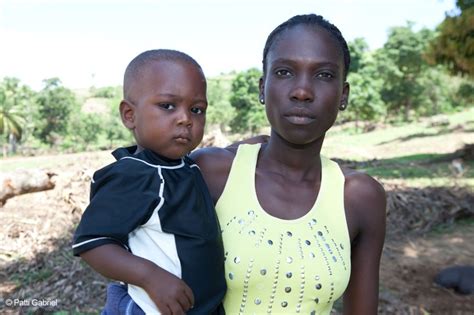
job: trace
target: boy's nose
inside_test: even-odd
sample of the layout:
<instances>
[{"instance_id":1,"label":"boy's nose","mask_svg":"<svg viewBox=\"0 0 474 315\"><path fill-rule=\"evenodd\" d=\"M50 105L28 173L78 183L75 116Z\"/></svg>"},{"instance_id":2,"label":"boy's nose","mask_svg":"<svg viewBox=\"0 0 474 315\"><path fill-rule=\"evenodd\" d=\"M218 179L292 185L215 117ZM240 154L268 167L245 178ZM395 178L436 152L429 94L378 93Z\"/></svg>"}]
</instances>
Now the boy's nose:
<instances>
[{"instance_id":1,"label":"boy's nose","mask_svg":"<svg viewBox=\"0 0 474 315\"><path fill-rule=\"evenodd\" d=\"M177 121L178 125L182 125L187 127L191 127L192 126L191 113L191 112L185 110L181 110L180 112L179 110Z\"/></svg>"}]
</instances>

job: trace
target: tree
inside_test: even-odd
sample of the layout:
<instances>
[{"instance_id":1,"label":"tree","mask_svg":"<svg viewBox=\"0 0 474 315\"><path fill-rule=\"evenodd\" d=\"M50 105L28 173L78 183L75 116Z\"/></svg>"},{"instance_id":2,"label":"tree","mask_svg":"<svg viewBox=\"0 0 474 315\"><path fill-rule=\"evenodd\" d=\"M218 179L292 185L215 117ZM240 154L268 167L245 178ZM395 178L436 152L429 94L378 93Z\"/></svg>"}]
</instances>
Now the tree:
<instances>
[{"instance_id":1,"label":"tree","mask_svg":"<svg viewBox=\"0 0 474 315\"><path fill-rule=\"evenodd\" d=\"M231 122L231 127L233 131L241 132L245 132L249 131L254 133L267 124L266 114L263 106L258 102L259 92L259 88L258 84L259 80L262 75L261 71L255 68L254 68L238 73L232 83L230 102L231 106L235 108L236 114L234 118Z\"/></svg>"},{"instance_id":2,"label":"tree","mask_svg":"<svg viewBox=\"0 0 474 315\"><path fill-rule=\"evenodd\" d=\"M208 79L208 105L206 117L206 127L214 125L219 125L221 131L225 131L234 117L235 113L235 109L231 105L229 100L230 96L231 84L232 77L225 75L227 76L222 76L212 79Z\"/></svg>"},{"instance_id":3,"label":"tree","mask_svg":"<svg viewBox=\"0 0 474 315\"><path fill-rule=\"evenodd\" d=\"M6 77L0 84L0 134L2 137L2 142L9 143L9 151L15 154L17 142L21 140L25 129L27 127L26 108L32 103L33 91L28 87L24 85L20 85L20 81L16 78ZM4 144L3 148L3 154L6 155L6 148Z\"/></svg>"},{"instance_id":4,"label":"tree","mask_svg":"<svg viewBox=\"0 0 474 315\"><path fill-rule=\"evenodd\" d=\"M438 27L438 36L431 41L429 49L426 55L428 59L431 63L445 64L452 74L464 74L474 78L474 1L470 0L457 0L456 5L459 10L450 14L447 14L444 21Z\"/></svg>"},{"instance_id":5,"label":"tree","mask_svg":"<svg viewBox=\"0 0 474 315\"><path fill-rule=\"evenodd\" d=\"M91 145L96 143L100 134L102 133L104 124L104 120L103 115L98 114L94 113L84 113L79 111L78 113L73 116L69 125L69 135L72 139L75 147L79 144L81 149L88 150Z\"/></svg>"},{"instance_id":6,"label":"tree","mask_svg":"<svg viewBox=\"0 0 474 315\"><path fill-rule=\"evenodd\" d=\"M70 90L62 86L60 80L57 78L43 80L45 86L39 93L37 97L39 121L36 127L35 133L41 141L50 145L50 146L54 145L60 136L64 136L67 132L67 128L69 121L69 117L74 108L78 106L74 93Z\"/></svg>"},{"instance_id":7,"label":"tree","mask_svg":"<svg viewBox=\"0 0 474 315\"><path fill-rule=\"evenodd\" d=\"M119 109L119 105L121 100L121 96L116 95L116 97L108 100L108 107L109 109L107 115L106 122L104 130L107 140L109 140L109 147L112 149L117 142L124 145L130 145L133 141L133 135L131 131L126 128L123 124L121 120Z\"/></svg>"},{"instance_id":8,"label":"tree","mask_svg":"<svg viewBox=\"0 0 474 315\"><path fill-rule=\"evenodd\" d=\"M456 93L459 83L450 76L446 72L442 67L438 66L439 67L429 67L419 79L420 83L424 88L418 101L419 105L416 113L421 116L429 116L438 114L452 110L457 105L452 102L452 98Z\"/></svg>"},{"instance_id":9,"label":"tree","mask_svg":"<svg viewBox=\"0 0 474 315\"><path fill-rule=\"evenodd\" d=\"M377 68L377 72L383 80L384 84L381 92L383 101L388 105L388 112L397 115L402 114L405 121L408 121L412 110L416 110L420 104L423 97L424 88L422 79L426 72L428 65L423 57L426 48L429 41L433 36L433 32L427 29L423 29L417 32L413 32L413 23L408 23L408 25L403 27L395 27L390 30L388 39L383 48L378 50L374 55Z\"/></svg>"},{"instance_id":10,"label":"tree","mask_svg":"<svg viewBox=\"0 0 474 315\"><path fill-rule=\"evenodd\" d=\"M349 114L349 117L356 122L356 128L358 128L359 121L370 121L375 120L385 114L385 105L381 97L380 91L381 91L384 82L376 76L374 67L368 66L355 73L349 73L348 82L350 82L351 87L348 111L342 114L344 115Z\"/></svg>"},{"instance_id":11,"label":"tree","mask_svg":"<svg viewBox=\"0 0 474 315\"><path fill-rule=\"evenodd\" d=\"M351 62L349 70L349 73L356 73L363 68L363 67L365 63L365 55L367 54L369 46L368 45L364 38L355 38L353 41L348 43L351 58Z\"/></svg>"},{"instance_id":12,"label":"tree","mask_svg":"<svg viewBox=\"0 0 474 315\"><path fill-rule=\"evenodd\" d=\"M113 99L119 97L122 93L122 87L120 86L108 86L99 88L91 87L89 91L90 93L93 97Z\"/></svg>"}]
</instances>

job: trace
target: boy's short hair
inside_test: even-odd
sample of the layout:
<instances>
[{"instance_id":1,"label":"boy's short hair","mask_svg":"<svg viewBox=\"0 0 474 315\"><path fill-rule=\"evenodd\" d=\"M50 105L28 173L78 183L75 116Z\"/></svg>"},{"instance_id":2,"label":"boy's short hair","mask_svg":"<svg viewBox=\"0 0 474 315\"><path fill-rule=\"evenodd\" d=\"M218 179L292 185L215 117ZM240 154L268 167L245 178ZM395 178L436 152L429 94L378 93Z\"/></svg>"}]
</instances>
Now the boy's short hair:
<instances>
[{"instance_id":1,"label":"boy's short hair","mask_svg":"<svg viewBox=\"0 0 474 315\"><path fill-rule=\"evenodd\" d=\"M123 95L125 99L128 99L129 89L133 82L139 78L145 66L152 62L165 60L172 61L180 61L189 63L195 66L203 73L201 66L197 62L197 61L190 56L182 52L176 50L166 49L156 49L154 50L149 50L141 53L134 58L128 65L125 71L124 77L123 88Z\"/></svg>"}]
</instances>

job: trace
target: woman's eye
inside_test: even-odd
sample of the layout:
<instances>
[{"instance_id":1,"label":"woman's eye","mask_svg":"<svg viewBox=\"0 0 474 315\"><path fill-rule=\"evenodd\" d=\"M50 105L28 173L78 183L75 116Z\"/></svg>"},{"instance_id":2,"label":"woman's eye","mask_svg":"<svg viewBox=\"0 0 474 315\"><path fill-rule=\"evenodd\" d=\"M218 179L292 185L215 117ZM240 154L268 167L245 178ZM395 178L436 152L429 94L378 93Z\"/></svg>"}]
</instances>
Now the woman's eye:
<instances>
[{"instance_id":1,"label":"woman's eye","mask_svg":"<svg viewBox=\"0 0 474 315\"><path fill-rule=\"evenodd\" d=\"M318 74L317 73L317 77L326 78L332 78L335 77L331 74L333 73L326 72L322 72Z\"/></svg>"},{"instance_id":2,"label":"woman's eye","mask_svg":"<svg viewBox=\"0 0 474 315\"><path fill-rule=\"evenodd\" d=\"M175 108L175 105L167 103L166 103L159 104L160 107L167 110L170 110Z\"/></svg>"},{"instance_id":3,"label":"woman's eye","mask_svg":"<svg viewBox=\"0 0 474 315\"><path fill-rule=\"evenodd\" d=\"M191 110L192 113L197 114L204 114L205 112L205 110L201 108L195 107L194 106Z\"/></svg>"},{"instance_id":4,"label":"woman's eye","mask_svg":"<svg viewBox=\"0 0 474 315\"><path fill-rule=\"evenodd\" d=\"M285 70L281 69L283 70L278 70L276 71L276 75L281 76L289 76L292 74L287 70Z\"/></svg>"}]
</instances>

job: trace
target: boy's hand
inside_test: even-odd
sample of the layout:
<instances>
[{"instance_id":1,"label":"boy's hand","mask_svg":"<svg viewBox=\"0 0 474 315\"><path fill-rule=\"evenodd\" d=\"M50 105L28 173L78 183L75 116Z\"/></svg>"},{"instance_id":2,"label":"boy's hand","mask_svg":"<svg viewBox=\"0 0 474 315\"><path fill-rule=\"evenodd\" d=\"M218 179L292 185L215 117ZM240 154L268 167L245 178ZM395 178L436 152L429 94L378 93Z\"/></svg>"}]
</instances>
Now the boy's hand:
<instances>
[{"instance_id":1,"label":"boy's hand","mask_svg":"<svg viewBox=\"0 0 474 315\"><path fill-rule=\"evenodd\" d=\"M194 296L192 291L185 282L174 275L160 268L155 270L148 278L147 281L143 284L143 288L154 302L163 315L185 315L187 311L193 307L194 303Z\"/></svg>"},{"instance_id":2,"label":"boy's hand","mask_svg":"<svg viewBox=\"0 0 474 315\"><path fill-rule=\"evenodd\" d=\"M81 257L93 268L104 276L110 278L138 286L144 289L163 315L184 315L194 304L194 298L193 293L189 287L179 278L148 260L134 255L124 249L124 248L114 244L106 244L82 253Z\"/></svg>"}]
</instances>

